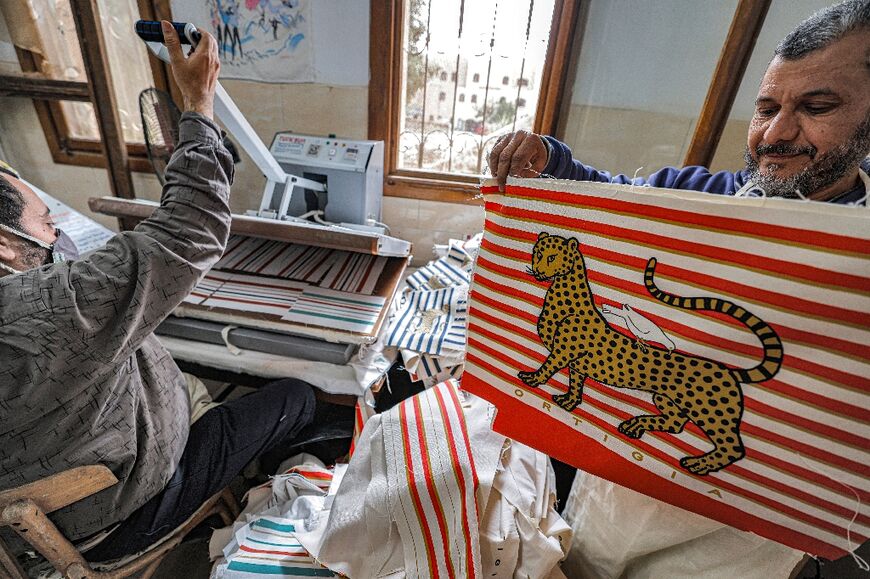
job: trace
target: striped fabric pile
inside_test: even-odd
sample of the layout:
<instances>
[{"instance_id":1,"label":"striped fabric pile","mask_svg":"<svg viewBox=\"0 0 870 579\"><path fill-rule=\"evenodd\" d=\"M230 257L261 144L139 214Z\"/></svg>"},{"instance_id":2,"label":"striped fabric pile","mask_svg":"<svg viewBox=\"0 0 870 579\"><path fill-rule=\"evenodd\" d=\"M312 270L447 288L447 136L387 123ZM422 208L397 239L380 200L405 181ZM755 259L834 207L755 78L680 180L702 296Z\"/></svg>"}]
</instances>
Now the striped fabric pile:
<instances>
[{"instance_id":1,"label":"striped fabric pile","mask_svg":"<svg viewBox=\"0 0 870 579\"><path fill-rule=\"evenodd\" d=\"M319 564L297 539L296 534L315 522L324 507L327 495L336 474L311 456L310 462L290 468L267 483L250 490L245 497L246 507L233 527L215 531L210 546L213 557L218 559L212 570L212 578L238 579L277 576L337 577L333 572Z\"/></svg>"},{"instance_id":2,"label":"striped fabric pile","mask_svg":"<svg viewBox=\"0 0 870 579\"><path fill-rule=\"evenodd\" d=\"M368 333L373 329L386 301L384 297L353 294L315 287L307 287L281 319L305 324L314 325L362 333Z\"/></svg>"},{"instance_id":3,"label":"striped fabric pile","mask_svg":"<svg viewBox=\"0 0 870 579\"><path fill-rule=\"evenodd\" d=\"M184 301L186 303L225 309L266 313L281 316L291 309L306 288L306 284L296 281L232 273L212 269L202 279Z\"/></svg>"},{"instance_id":4,"label":"striped fabric pile","mask_svg":"<svg viewBox=\"0 0 870 579\"><path fill-rule=\"evenodd\" d=\"M468 354L462 387L488 399L499 408L495 429L582 469L661 500L810 553L835 559L870 537L870 241L870 210L776 199L736 199L698 193L547 180L521 180L508 185L506 196L487 196L485 235L478 258L470 299ZM669 432L654 429L669 420Z\"/></svg>"},{"instance_id":5,"label":"striped fabric pile","mask_svg":"<svg viewBox=\"0 0 870 579\"><path fill-rule=\"evenodd\" d=\"M395 311L386 330L385 344L401 349L405 366L414 380L422 380L428 386L450 378L461 378L464 360L467 304L467 295L474 259L480 240L479 236L467 241L451 240L441 256L418 270L408 277L401 297L394 302Z\"/></svg>"},{"instance_id":6,"label":"striped fabric pile","mask_svg":"<svg viewBox=\"0 0 870 579\"><path fill-rule=\"evenodd\" d=\"M217 567L212 577L241 579L252 577L296 575L314 577L337 577L334 573L319 565L295 537L296 527L293 520L278 517L260 516L237 532L233 551L228 554L226 562Z\"/></svg>"},{"instance_id":7,"label":"striped fabric pile","mask_svg":"<svg viewBox=\"0 0 870 579\"><path fill-rule=\"evenodd\" d=\"M195 306L268 314L290 322L360 333L370 333L380 316L386 301L384 297L373 295L388 258L380 256L302 245L238 235L231 235L223 256L210 272L204 276L184 302Z\"/></svg>"},{"instance_id":8,"label":"striped fabric pile","mask_svg":"<svg viewBox=\"0 0 870 579\"><path fill-rule=\"evenodd\" d=\"M572 538L570 529L554 510L555 496L554 474L545 455L494 433L490 427L494 408L480 398L459 392L456 381L442 382L380 414L369 416L327 515L305 533L297 533L297 539L329 569L351 578L398 577L432 578L439 577L532 577L544 579L565 579L558 567Z\"/></svg>"},{"instance_id":9,"label":"striped fabric pile","mask_svg":"<svg viewBox=\"0 0 870 579\"><path fill-rule=\"evenodd\" d=\"M339 291L371 295L387 261L386 257L372 255L237 235L232 235L229 240L224 255L216 265L216 269L248 273L294 280Z\"/></svg>"}]
</instances>

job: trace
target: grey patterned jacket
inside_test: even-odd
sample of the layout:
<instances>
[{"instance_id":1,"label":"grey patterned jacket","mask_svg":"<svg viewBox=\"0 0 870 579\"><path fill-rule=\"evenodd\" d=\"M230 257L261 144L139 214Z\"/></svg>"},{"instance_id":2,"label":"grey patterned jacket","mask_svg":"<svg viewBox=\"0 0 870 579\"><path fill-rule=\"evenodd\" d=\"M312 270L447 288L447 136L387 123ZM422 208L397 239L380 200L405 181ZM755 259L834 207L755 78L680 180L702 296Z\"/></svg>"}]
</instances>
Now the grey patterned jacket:
<instances>
[{"instance_id":1,"label":"grey patterned jacket","mask_svg":"<svg viewBox=\"0 0 870 579\"><path fill-rule=\"evenodd\" d=\"M56 264L0 278L0 490L17 486L75 466L100 463L111 469L120 483L54 514L51 518L71 540L87 536L125 518L164 488L182 455L189 429L188 395L181 371L151 332L188 295L202 275L220 258L227 240L231 218L227 200L234 170L231 157L220 141L218 126L201 115L185 112L180 123L180 143L167 168L160 208L133 230L118 234L103 248L78 261Z\"/></svg>"}]
</instances>

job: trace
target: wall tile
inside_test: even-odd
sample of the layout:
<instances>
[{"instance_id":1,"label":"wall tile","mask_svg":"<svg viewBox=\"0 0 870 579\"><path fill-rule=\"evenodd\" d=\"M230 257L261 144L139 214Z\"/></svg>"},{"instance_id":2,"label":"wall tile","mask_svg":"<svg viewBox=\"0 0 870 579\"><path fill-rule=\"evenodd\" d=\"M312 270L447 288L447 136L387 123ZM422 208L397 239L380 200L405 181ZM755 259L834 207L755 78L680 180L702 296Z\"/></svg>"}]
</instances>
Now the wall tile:
<instances>
[{"instance_id":1,"label":"wall tile","mask_svg":"<svg viewBox=\"0 0 870 579\"><path fill-rule=\"evenodd\" d=\"M419 227L419 212L420 202L415 199L396 197L384 197L382 203L382 211L381 220L391 227L395 226L402 226Z\"/></svg>"}]
</instances>

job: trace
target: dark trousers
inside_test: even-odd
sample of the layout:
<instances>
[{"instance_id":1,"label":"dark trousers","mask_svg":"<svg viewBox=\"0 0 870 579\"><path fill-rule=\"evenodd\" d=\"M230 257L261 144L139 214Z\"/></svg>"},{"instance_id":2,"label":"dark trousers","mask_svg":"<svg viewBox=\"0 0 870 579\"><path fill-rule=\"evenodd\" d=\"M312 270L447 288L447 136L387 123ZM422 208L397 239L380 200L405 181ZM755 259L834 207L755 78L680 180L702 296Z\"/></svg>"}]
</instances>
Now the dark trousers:
<instances>
[{"instance_id":1,"label":"dark trousers","mask_svg":"<svg viewBox=\"0 0 870 579\"><path fill-rule=\"evenodd\" d=\"M103 541L84 555L88 561L104 561L144 550L178 527L198 509L207 499L226 486L250 461L271 448L292 443L299 431L312 422L315 410L315 398L311 385L296 379L286 379L269 384L253 393L209 410L191 426L188 439L177 469L162 492L155 496L126 519Z\"/></svg>"}]
</instances>

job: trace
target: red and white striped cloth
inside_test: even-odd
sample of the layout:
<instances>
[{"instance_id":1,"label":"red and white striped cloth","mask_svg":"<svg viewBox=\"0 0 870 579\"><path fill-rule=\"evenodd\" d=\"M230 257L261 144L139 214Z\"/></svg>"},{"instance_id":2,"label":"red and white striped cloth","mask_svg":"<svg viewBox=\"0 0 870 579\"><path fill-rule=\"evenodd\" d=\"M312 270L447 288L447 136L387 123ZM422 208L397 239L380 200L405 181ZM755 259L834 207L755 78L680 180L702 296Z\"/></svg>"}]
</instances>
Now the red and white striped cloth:
<instances>
[{"instance_id":1,"label":"red and white striped cloth","mask_svg":"<svg viewBox=\"0 0 870 579\"><path fill-rule=\"evenodd\" d=\"M387 411L370 417L366 423L331 507L327 523L321 516L319 526L313 527L299 539L317 559L334 571L350 577L465 578L491 576L481 556L480 518L493 492L493 479L504 452L505 438L491 431L492 407L482 399L459 392L456 382L448 380L400 403ZM517 479L523 479L524 473L514 473L511 484L518 486ZM533 472L535 477L546 477L546 472ZM500 528L497 520L489 525Z\"/></svg>"},{"instance_id":2,"label":"red and white striped cloth","mask_svg":"<svg viewBox=\"0 0 870 579\"><path fill-rule=\"evenodd\" d=\"M482 508L477 502L476 493L479 483L461 404L455 387L449 382L443 382L399 404L396 412L385 413L382 417L388 480L395 481L394 510L405 515L396 519L404 550L405 571L408 577L479 577L481 573L478 518Z\"/></svg>"},{"instance_id":3,"label":"red and white striped cloth","mask_svg":"<svg viewBox=\"0 0 870 579\"><path fill-rule=\"evenodd\" d=\"M372 406L367 403L365 395L357 398L354 415L355 419L354 430L348 455L352 457L364 427L369 418L375 415L376 411Z\"/></svg>"},{"instance_id":4,"label":"red and white striped cloth","mask_svg":"<svg viewBox=\"0 0 870 579\"><path fill-rule=\"evenodd\" d=\"M870 278L870 210L773 199L736 199L691 192L548 180L519 180L509 183L505 196L487 196L485 235L477 261L470 298L467 363L462 387L493 402L499 408L495 430L583 469L656 498L810 553L834 558L853 548L870 537ZM740 429L746 454L742 459L706 476L693 475L680 465L679 459L708 452L714 445L691 420L681 433L649 432L635 440L616 429L621 422L639 415L659 414L650 392L610 386L587 379L581 403L570 413L556 404L551 397L568 391L568 371L565 367L536 389L519 380L517 372L537 370L550 353L538 336L537 322L549 284L527 273L533 247L541 232L579 240L596 309L625 314L624 304L665 333L678 355L698 356L736 368L751 368L762 359L761 341L740 322L723 314L671 307L653 298L643 283L648 259L656 257L655 279L658 286L677 296L722 298L743 307L769 324L783 341L783 364L772 379L743 385L743 415ZM606 316L611 328L632 337L625 319Z\"/></svg>"}]
</instances>

